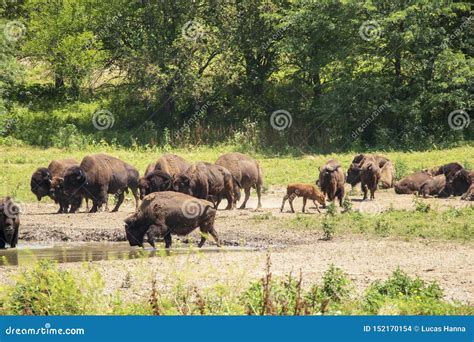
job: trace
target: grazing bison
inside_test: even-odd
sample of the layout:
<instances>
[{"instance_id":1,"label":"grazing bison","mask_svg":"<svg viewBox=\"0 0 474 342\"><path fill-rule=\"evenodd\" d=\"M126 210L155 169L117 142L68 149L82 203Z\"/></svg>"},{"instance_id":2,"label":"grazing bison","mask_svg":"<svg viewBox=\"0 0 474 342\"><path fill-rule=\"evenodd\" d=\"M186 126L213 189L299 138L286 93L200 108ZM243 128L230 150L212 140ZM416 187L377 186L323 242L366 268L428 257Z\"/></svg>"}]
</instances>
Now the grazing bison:
<instances>
[{"instance_id":1,"label":"grazing bison","mask_svg":"<svg viewBox=\"0 0 474 342\"><path fill-rule=\"evenodd\" d=\"M206 200L213 200L216 210L218 206L221 198L226 198L228 203L226 209L229 210L233 208L234 202L234 179L229 171L225 167L205 162L200 162L190 167L182 174L181 174L174 180L173 190Z\"/></svg>"},{"instance_id":2,"label":"grazing bison","mask_svg":"<svg viewBox=\"0 0 474 342\"><path fill-rule=\"evenodd\" d=\"M432 178L431 173L424 171L419 171L412 174L401 179L397 182L395 182L394 186L396 194L413 194L419 192L422 184L426 181Z\"/></svg>"},{"instance_id":3,"label":"grazing bison","mask_svg":"<svg viewBox=\"0 0 474 342\"><path fill-rule=\"evenodd\" d=\"M161 186L157 186L157 182L160 182L160 179L156 178L162 176L167 178L166 175L172 178L184 172L189 168L190 164L185 161L182 157L172 154L164 154L159 158L157 162L149 164L145 172L144 176L139 179L140 200L141 198L142 200L144 196L152 192L159 191L164 191L171 188L164 188ZM155 173L155 176L147 177L153 173Z\"/></svg>"},{"instance_id":4,"label":"grazing bison","mask_svg":"<svg viewBox=\"0 0 474 342\"><path fill-rule=\"evenodd\" d=\"M20 224L19 213L20 211L18 205L9 197L5 197L0 203L0 249L4 249L7 242L11 248L15 248L18 242L19 224Z\"/></svg>"},{"instance_id":5,"label":"grazing bison","mask_svg":"<svg viewBox=\"0 0 474 342\"><path fill-rule=\"evenodd\" d=\"M337 197L339 200L340 207L342 203L345 193L344 187L345 179L344 173L339 163L335 160L329 160L324 166L320 168L319 180L319 184L325 197L327 195L329 201L333 201Z\"/></svg>"},{"instance_id":6,"label":"grazing bison","mask_svg":"<svg viewBox=\"0 0 474 342\"><path fill-rule=\"evenodd\" d=\"M433 196L437 196L442 197L446 196L446 176L443 174L439 174L441 175L438 175L428 179L429 180L424 181L420 187L419 195L422 195L425 199L428 195Z\"/></svg>"},{"instance_id":7,"label":"grazing bison","mask_svg":"<svg viewBox=\"0 0 474 342\"><path fill-rule=\"evenodd\" d=\"M223 154L217 159L216 164L225 167L230 171L234 178L240 185L240 187L244 189L245 197L244 202L241 204L240 209L244 209L250 196L250 189L255 188L257 193L258 201L257 208L261 208L261 191L263 183L263 177L259 162L243 154L236 152ZM240 197L240 188L237 194L237 188L234 191L234 198L237 203Z\"/></svg>"},{"instance_id":8,"label":"grazing bison","mask_svg":"<svg viewBox=\"0 0 474 342\"><path fill-rule=\"evenodd\" d=\"M55 177L63 178L65 171L70 167L79 165L77 161L73 159L63 159L61 160L54 160L49 164L48 168L40 167L32 175L30 184L31 186L31 190L36 196L39 202L43 197L48 196L54 200L60 206L58 212L59 213L67 213L70 205L69 212L73 213L80 207L82 200L82 195L68 196L65 195L62 187L58 186L59 180L55 179L55 186L50 185Z\"/></svg>"},{"instance_id":9,"label":"grazing bison","mask_svg":"<svg viewBox=\"0 0 474 342\"><path fill-rule=\"evenodd\" d=\"M209 234L213 237L218 245L220 245L219 239L214 227L214 223L216 211L210 202L200 199L195 198L185 194L170 191L156 192L145 196L138 210L133 214L125 219L125 224L126 236L131 246L138 246L143 247L144 236L147 235L148 241L155 248L154 237L163 237L165 241L165 247L170 249L172 241L171 235L177 235L184 236L188 234L199 226L201 233L201 239L198 246L202 247L206 240L206 235Z\"/></svg>"},{"instance_id":10,"label":"grazing bison","mask_svg":"<svg viewBox=\"0 0 474 342\"><path fill-rule=\"evenodd\" d=\"M322 193L316 186L309 184L293 183L295 184L288 184L287 188L287 192L283 199L281 207L281 213L283 211L286 200L290 200L289 201L290 206L293 213L295 212L292 204L293 200L297 197L303 197L303 204L302 211L304 214L307 200L308 199L312 200L318 212L320 212L318 203L322 204L324 208L326 206L325 197Z\"/></svg>"},{"instance_id":11,"label":"grazing bison","mask_svg":"<svg viewBox=\"0 0 474 342\"><path fill-rule=\"evenodd\" d=\"M375 199L375 192L377 189L378 184L381 177L380 167L379 169L378 162L372 157L366 157L360 169L361 188L363 193L363 200L367 199L368 189L370 192L370 199Z\"/></svg>"},{"instance_id":12,"label":"grazing bison","mask_svg":"<svg viewBox=\"0 0 474 342\"><path fill-rule=\"evenodd\" d=\"M465 169L461 169L454 173L450 178L446 177L447 181L447 186L446 186L448 190L450 195L459 196L463 196L468 190L473 183L474 177L474 171L469 171Z\"/></svg>"},{"instance_id":13,"label":"grazing bison","mask_svg":"<svg viewBox=\"0 0 474 342\"><path fill-rule=\"evenodd\" d=\"M90 212L97 212L102 206L108 202L108 194L113 194L117 195L117 202L113 212L117 211L125 198L124 192L130 189L135 199L136 208L138 205L138 181L139 173L134 167L116 158L106 154L96 154L87 156L82 160L80 166L74 166L67 169L64 176L64 187L65 193L69 195L76 194L82 194L92 199L93 205Z\"/></svg>"},{"instance_id":14,"label":"grazing bison","mask_svg":"<svg viewBox=\"0 0 474 342\"><path fill-rule=\"evenodd\" d=\"M380 179L381 187L384 188L389 188L393 187L394 171L394 167L392 163L385 157L380 155L360 154L354 157L348 169L346 181L348 183L353 187L357 185L361 180L360 175L362 166L366 159L366 158L371 157L375 159L377 163L379 168L383 169L386 164L389 163L385 169ZM390 175L392 175L392 179L390 179Z\"/></svg>"}]
</instances>

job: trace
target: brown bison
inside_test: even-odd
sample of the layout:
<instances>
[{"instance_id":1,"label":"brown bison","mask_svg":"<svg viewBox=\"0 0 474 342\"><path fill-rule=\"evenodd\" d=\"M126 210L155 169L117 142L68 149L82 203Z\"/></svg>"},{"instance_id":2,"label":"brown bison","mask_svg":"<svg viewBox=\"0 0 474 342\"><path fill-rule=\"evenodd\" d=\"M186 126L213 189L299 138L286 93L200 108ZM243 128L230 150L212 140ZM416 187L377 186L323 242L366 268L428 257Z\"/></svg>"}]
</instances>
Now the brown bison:
<instances>
[{"instance_id":1,"label":"brown bison","mask_svg":"<svg viewBox=\"0 0 474 342\"><path fill-rule=\"evenodd\" d=\"M60 181L55 180L55 187L51 186L54 177L63 178L65 171L70 167L80 165L75 159L63 159L61 160L54 160L49 164L48 168L41 167L36 170L33 174L30 182L31 190L36 196L39 202L43 197L48 196L54 200L59 206L58 213L65 213L69 212L74 213L80 206L82 202L82 195L66 196L61 186L57 186Z\"/></svg>"},{"instance_id":2,"label":"brown bison","mask_svg":"<svg viewBox=\"0 0 474 342\"><path fill-rule=\"evenodd\" d=\"M431 196L436 196L443 197L445 196L446 186L446 177L443 173L439 175L435 176L428 179L428 180L424 181L420 187L419 195L422 195L425 199L428 195Z\"/></svg>"},{"instance_id":3,"label":"brown bison","mask_svg":"<svg viewBox=\"0 0 474 342\"><path fill-rule=\"evenodd\" d=\"M460 164L456 162L451 162L453 163L450 163L439 166L434 167L428 170L433 176L437 176L438 175L443 174L445 175L448 182L452 179L457 171L462 170L463 166Z\"/></svg>"},{"instance_id":4,"label":"brown bison","mask_svg":"<svg viewBox=\"0 0 474 342\"><path fill-rule=\"evenodd\" d=\"M20 212L19 207L10 197L6 197L0 201L0 249L4 249L7 243L11 248L15 248L18 242L19 227L20 223L19 214Z\"/></svg>"},{"instance_id":5,"label":"brown bison","mask_svg":"<svg viewBox=\"0 0 474 342\"><path fill-rule=\"evenodd\" d=\"M205 162L200 162L190 167L182 174L181 174L175 178L173 187L174 191L184 193L205 200L212 200L215 204L215 208L217 209L220 202L221 198L226 198L228 203L226 209L229 210L233 208L234 202L234 180L231 173L225 167Z\"/></svg>"},{"instance_id":6,"label":"brown bison","mask_svg":"<svg viewBox=\"0 0 474 342\"><path fill-rule=\"evenodd\" d=\"M359 154L354 157L348 169L346 181L348 183L353 187L357 185L361 180L360 174L361 172L361 168L366 159L366 158L370 157L375 159L378 165L381 170L380 185L383 189L393 187L393 182L395 175L395 170L393 165L388 158L381 155Z\"/></svg>"},{"instance_id":7,"label":"brown bison","mask_svg":"<svg viewBox=\"0 0 474 342\"><path fill-rule=\"evenodd\" d=\"M82 194L92 199L93 205L90 212L97 212L102 206L108 202L108 194L113 194L117 195L117 202L113 212L117 211L124 200L124 192L130 189L135 199L136 208L138 205L138 183L139 173L134 167L124 162L119 159L106 154L97 154L84 157L79 166L74 166L67 169L64 176L64 187L65 193L69 195L76 194Z\"/></svg>"},{"instance_id":8,"label":"brown bison","mask_svg":"<svg viewBox=\"0 0 474 342\"><path fill-rule=\"evenodd\" d=\"M431 173L424 171L419 171L412 174L401 179L394 184L395 192L398 194L414 194L420 191L422 184L426 181L432 178Z\"/></svg>"},{"instance_id":9,"label":"brown bison","mask_svg":"<svg viewBox=\"0 0 474 342\"><path fill-rule=\"evenodd\" d=\"M333 201L337 197L339 201L340 206L342 206L342 202L345 194L344 183L345 185L345 176L343 171L339 163L335 160L329 160L324 166L320 168L319 179L319 184L325 197L327 195L329 201Z\"/></svg>"},{"instance_id":10,"label":"brown bison","mask_svg":"<svg viewBox=\"0 0 474 342\"><path fill-rule=\"evenodd\" d=\"M148 242L155 248L154 237L163 237L165 242L165 247L170 249L172 242L172 235L184 236L188 234L199 226L201 233L201 239L198 246L202 247L206 240L206 235L209 234L213 237L218 245L220 245L219 239L214 227L214 223L216 211L210 202L200 199L195 198L185 194L169 191L157 192L145 196L138 210L133 214L125 219L125 224L126 236L131 246L138 246L143 247L144 236L147 235Z\"/></svg>"},{"instance_id":11,"label":"brown bison","mask_svg":"<svg viewBox=\"0 0 474 342\"><path fill-rule=\"evenodd\" d=\"M450 195L459 196L464 196L473 183L474 177L474 171L469 171L465 169L461 169L456 172L450 178L446 177L447 186L446 187Z\"/></svg>"},{"instance_id":12,"label":"brown bison","mask_svg":"<svg viewBox=\"0 0 474 342\"><path fill-rule=\"evenodd\" d=\"M367 198L368 191L370 191L370 199L375 199L375 192L381 177L380 167L379 169L378 163L374 157L366 157L361 167L360 168L360 172L361 186L363 194L363 200L366 200Z\"/></svg>"},{"instance_id":13,"label":"brown bison","mask_svg":"<svg viewBox=\"0 0 474 342\"><path fill-rule=\"evenodd\" d=\"M172 178L184 172L189 168L190 164L185 161L182 157L172 154L164 154L159 158L157 162L149 164L145 172L144 176L139 179L140 198L143 199L144 196L153 192L159 191L163 191L167 190L171 188L164 188L161 186L157 186L157 182L161 181L155 177L156 176L161 177L160 175L168 176ZM150 177L146 177L155 172L156 170L155 176Z\"/></svg>"},{"instance_id":14,"label":"brown bison","mask_svg":"<svg viewBox=\"0 0 474 342\"><path fill-rule=\"evenodd\" d=\"M461 196L461 200L472 201L474 201L474 182L473 182L465 193Z\"/></svg>"},{"instance_id":15,"label":"brown bison","mask_svg":"<svg viewBox=\"0 0 474 342\"><path fill-rule=\"evenodd\" d=\"M318 212L320 212L318 202L324 207L326 206L325 197L320 190L316 186L309 184L293 183L295 184L288 184L287 188L287 192L283 199L281 207L281 213L283 211L286 200L290 200L289 201L290 206L293 213L295 212L292 204L293 200L297 197L303 197L303 204L302 211L304 214L307 200L308 199L312 200Z\"/></svg>"},{"instance_id":16,"label":"brown bison","mask_svg":"<svg viewBox=\"0 0 474 342\"><path fill-rule=\"evenodd\" d=\"M244 190L245 196L244 202L241 204L240 209L244 209L250 196L250 189L255 188L257 193L258 201L257 208L261 208L261 192L263 184L263 174L259 162L243 154L236 152L228 153L222 155L217 159L216 164L224 167L228 169L236 180ZM240 188L237 194L237 187L234 191L234 199L236 203L240 197Z\"/></svg>"}]
</instances>

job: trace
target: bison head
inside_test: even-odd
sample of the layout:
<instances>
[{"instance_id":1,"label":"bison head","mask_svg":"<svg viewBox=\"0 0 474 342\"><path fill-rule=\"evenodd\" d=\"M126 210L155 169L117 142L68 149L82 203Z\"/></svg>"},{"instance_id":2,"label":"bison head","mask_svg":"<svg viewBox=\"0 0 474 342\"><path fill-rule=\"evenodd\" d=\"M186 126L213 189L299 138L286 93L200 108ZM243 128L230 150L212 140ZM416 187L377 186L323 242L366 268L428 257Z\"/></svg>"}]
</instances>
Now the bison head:
<instances>
[{"instance_id":1,"label":"bison head","mask_svg":"<svg viewBox=\"0 0 474 342\"><path fill-rule=\"evenodd\" d=\"M193 195L191 178L186 175L183 174L178 176L175 180L173 184L173 190L179 192L193 196L191 195Z\"/></svg>"},{"instance_id":2,"label":"bison head","mask_svg":"<svg viewBox=\"0 0 474 342\"><path fill-rule=\"evenodd\" d=\"M51 174L47 168L38 168L33 174L30 182L31 190L36 196L39 202L44 196L46 196L49 194L51 178Z\"/></svg>"},{"instance_id":3,"label":"bison head","mask_svg":"<svg viewBox=\"0 0 474 342\"><path fill-rule=\"evenodd\" d=\"M18 219L18 214L20 211L18 205L14 203L10 197L6 197L0 204L0 227L2 228L0 232L0 239L7 243L11 245L12 241L14 238L16 227L16 223Z\"/></svg>"},{"instance_id":4,"label":"bison head","mask_svg":"<svg viewBox=\"0 0 474 342\"><path fill-rule=\"evenodd\" d=\"M76 193L82 186L87 185L87 179L86 175L82 169L78 166L74 166L69 168L65 171L63 186L65 195L72 195Z\"/></svg>"},{"instance_id":5,"label":"bison head","mask_svg":"<svg viewBox=\"0 0 474 342\"><path fill-rule=\"evenodd\" d=\"M51 198L52 198L55 200L57 200L59 196L63 193L64 187L64 178L60 177L53 177L52 181L51 179L50 194Z\"/></svg>"},{"instance_id":6,"label":"bison head","mask_svg":"<svg viewBox=\"0 0 474 342\"><path fill-rule=\"evenodd\" d=\"M353 163L349 166L347 174L346 181L348 183L353 187L359 183L360 181L360 176L361 170L358 164Z\"/></svg>"},{"instance_id":7,"label":"bison head","mask_svg":"<svg viewBox=\"0 0 474 342\"><path fill-rule=\"evenodd\" d=\"M157 192L171 190L173 186L173 177L167 173L157 170L153 172L140 179L139 182L140 196L142 200L144 196L153 192Z\"/></svg>"},{"instance_id":8,"label":"bison head","mask_svg":"<svg viewBox=\"0 0 474 342\"><path fill-rule=\"evenodd\" d=\"M142 216L140 212L138 212L131 215L124 220L125 226L126 237L131 247L132 246L136 246L143 247L144 239L145 235L148 235L148 242L155 248L154 239L155 235L161 236L165 234L165 232L159 230L157 226L153 225L151 221L146 219Z\"/></svg>"},{"instance_id":9,"label":"bison head","mask_svg":"<svg viewBox=\"0 0 474 342\"><path fill-rule=\"evenodd\" d=\"M453 174L450 178L446 177L447 182L446 184L446 188L449 194L452 194L456 196L464 194L469 188L472 183L471 175L470 175L469 171L465 170L466 169L461 169Z\"/></svg>"}]
</instances>

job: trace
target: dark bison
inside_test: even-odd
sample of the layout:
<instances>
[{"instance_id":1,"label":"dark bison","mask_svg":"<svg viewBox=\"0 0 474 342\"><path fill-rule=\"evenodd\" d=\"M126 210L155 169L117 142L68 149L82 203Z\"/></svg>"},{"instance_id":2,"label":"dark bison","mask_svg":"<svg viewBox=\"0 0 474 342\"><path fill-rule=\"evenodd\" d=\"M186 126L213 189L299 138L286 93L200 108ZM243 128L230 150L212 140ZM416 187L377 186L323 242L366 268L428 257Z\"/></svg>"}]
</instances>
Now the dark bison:
<instances>
[{"instance_id":1,"label":"dark bison","mask_svg":"<svg viewBox=\"0 0 474 342\"><path fill-rule=\"evenodd\" d=\"M367 198L368 191L370 191L370 199L375 199L375 194L379 182L381 177L380 169L378 163L374 157L366 157L360 169L361 186L363 194L363 200L366 200Z\"/></svg>"},{"instance_id":2,"label":"dark bison","mask_svg":"<svg viewBox=\"0 0 474 342\"><path fill-rule=\"evenodd\" d=\"M212 200L215 204L216 210L220 202L221 198L226 198L228 203L226 209L229 210L233 208L234 202L234 179L231 173L225 167L205 162L200 162L190 167L182 174L176 177L173 188L176 191L190 195L205 200Z\"/></svg>"},{"instance_id":3,"label":"dark bison","mask_svg":"<svg viewBox=\"0 0 474 342\"><path fill-rule=\"evenodd\" d=\"M244 189L245 195L244 202L241 204L240 209L244 209L250 196L250 189L255 187L258 198L258 203L257 208L261 208L261 192L263 184L263 177L261 168L259 162L243 154L236 152L223 154L217 159L216 164L225 167L230 171L234 178L240 185L240 187ZM240 195L240 188L237 194L237 187L234 192L234 196L236 203L239 199Z\"/></svg>"},{"instance_id":4,"label":"dark bison","mask_svg":"<svg viewBox=\"0 0 474 342\"><path fill-rule=\"evenodd\" d=\"M346 181L348 183L353 187L357 185L361 180L360 174L361 172L361 168L366 159L370 157L375 159L378 165L381 170L381 176L379 181L382 188L389 188L393 187L393 182L395 175L395 170L393 165L388 158L381 155L359 154L354 157L348 169Z\"/></svg>"},{"instance_id":5,"label":"dark bison","mask_svg":"<svg viewBox=\"0 0 474 342\"><path fill-rule=\"evenodd\" d=\"M36 170L33 174L30 182L31 190L36 196L39 202L43 197L48 196L54 200L59 206L58 213L65 213L69 212L73 213L80 207L82 200L82 195L67 196L65 195L62 187L58 186L59 180L55 179L55 186L52 186L52 182L54 177L63 178L65 171L70 167L80 165L75 159L63 159L61 160L54 160L49 164L48 168L41 167Z\"/></svg>"},{"instance_id":6,"label":"dark bison","mask_svg":"<svg viewBox=\"0 0 474 342\"><path fill-rule=\"evenodd\" d=\"M161 183L161 176L165 177L166 179L173 178L178 175L185 172L191 165L181 157L173 154L165 154L159 158L157 162L149 164L145 172L144 176L140 178L139 183L140 197L142 200L144 196L153 192L171 189L171 187L164 188ZM154 173L154 176L148 177L148 176Z\"/></svg>"},{"instance_id":7,"label":"dark bison","mask_svg":"<svg viewBox=\"0 0 474 342\"><path fill-rule=\"evenodd\" d=\"M442 197L446 196L446 177L443 173L439 175L435 176L428 179L428 180L424 181L420 187L419 195L421 195L425 198L428 196L435 196Z\"/></svg>"},{"instance_id":8,"label":"dark bison","mask_svg":"<svg viewBox=\"0 0 474 342\"><path fill-rule=\"evenodd\" d=\"M324 207L326 207L325 196L316 186L309 184L294 183L292 184L288 184L287 188L287 192L283 199L281 207L281 213L283 211L286 200L290 200L289 201L290 206L293 213L295 212L292 204L293 200L297 197L303 197L303 204L302 211L304 214L307 200L308 199L312 200L318 212L320 211L318 202Z\"/></svg>"},{"instance_id":9,"label":"dark bison","mask_svg":"<svg viewBox=\"0 0 474 342\"><path fill-rule=\"evenodd\" d=\"M474 171L469 171L465 169L461 169L454 173L450 178L446 177L447 186L446 186L448 190L450 195L459 196L464 196L473 183L474 179Z\"/></svg>"},{"instance_id":10,"label":"dark bison","mask_svg":"<svg viewBox=\"0 0 474 342\"><path fill-rule=\"evenodd\" d=\"M319 184L324 195L327 196L329 201L333 201L337 197L339 201L340 206L342 206L342 202L345 194L344 183L345 185L345 176L343 171L339 163L335 160L329 160L324 166L320 168L319 179Z\"/></svg>"},{"instance_id":11,"label":"dark bison","mask_svg":"<svg viewBox=\"0 0 474 342\"><path fill-rule=\"evenodd\" d=\"M434 167L428 170L434 176L441 175L439 174L443 174L445 175L448 182L453 178L457 171L462 170L463 166L457 162L454 162L446 164L439 166Z\"/></svg>"},{"instance_id":12,"label":"dark bison","mask_svg":"<svg viewBox=\"0 0 474 342\"><path fill-rule=\"evenodd\" d=\"M18 242L19 224L20 226L19 212L20 214L19 206L9 197L5 197L0 203L0 249L4 249L6 244L9 244L11 248L15 248Z\"/></svg>"},{"instance_id":13,"label":"dark bison","mask_svg":"<svg viewBox=\"0 0 474 342\"><path fill-rule=\"evenodd\" d=\"M426 171L419 171L412 174L401 179L397 182L395 182L394 186L396 194L414 194L420 191L422 184L426 181L430 180L432 177L430 173Z\"/></svg>"},{"instance_id":14,"label":"dark bison","mask_svg":"<svg viewBox=\"0 0 474 342\"><path fill-rule=\"evenodd\" d=\"M101 208L103 204L107 204L108 198L108 194L115 194L117 197L117 202L113 212L117 211L124 200L124 192L130 189L135 199L136 208L138 205L138 183L139 173L134 167L116 158L106 154L96 154L94 155L86 156L81 162L80 166L69 167L66 171L64 177L64 189L67 194L82 194L92 199L93 205L90 212L96 212Z\"/></svg>"},{"instance_id":15,"label":"dark bison","mask_svg":"<svg viewBox=\"0 0 474 342\"><path fill-rule=\"evenodd\" d=\"M169 191L157 192L145 196L138 210L133 214L125 219L125 224L126 236L131 246L138 246L143 247L144 236L147 235L148 242L155 248L154 238L159 237L164 237L166 249L171 247L172 241L171 235L177 235L184 236L188 234L199 226L201 233L201 239L198 246L201 247L205 243L207 234L210 234L215 240L218 245L220 245L218 236L214 228L214 223L216 211L210 202L200 199L195 198L185 194Z\"/></svg>"},{"instance_id":16,"label":"dark bison","mask_svg":"<svg viewBox=\"0 0 474 342\"><path fill-rule=\"evenodd\" d=\"M474 201L474 180L473 182L466 192L461 197L462 200L470 201Z\"/></svg>"}]
</instances>

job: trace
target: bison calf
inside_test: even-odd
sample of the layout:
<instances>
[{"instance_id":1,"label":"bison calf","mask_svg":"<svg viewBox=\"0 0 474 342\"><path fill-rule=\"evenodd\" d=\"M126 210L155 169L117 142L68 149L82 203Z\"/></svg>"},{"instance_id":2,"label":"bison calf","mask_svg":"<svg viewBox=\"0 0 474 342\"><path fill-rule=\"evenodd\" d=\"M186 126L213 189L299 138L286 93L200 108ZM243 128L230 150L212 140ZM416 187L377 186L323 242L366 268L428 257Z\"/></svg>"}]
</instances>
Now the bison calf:
<instances>
[{"instance_id":1,"label":"bison calf","mask_svg":"<svg viewBox=\"0 0 474 342\"><path fill-rule=\"evenodd\" d=\"M165 241L165 247L170 249L172 241L171 235L177 235L184 236L188 234L199 226L201 233L201 239L198 246L202 247L206 240L206 235L209 234L213 237L218 245L220 245L219 239L214 227L214 223L216 212L211 203L205 200L197 199L191 196L185 194L170 191L156 192L149 195L145 196L138 210L133 214L125 219L125 224L126 236L131 246L138 246L143 247L144 236L147 235L148 241L155 248L154 237L163 237Z\"/></svg>"},{"instance_id":2,"label":"bison calf","mask_svg":"<svg viewBox=\"0 0 474 342\"><path fill-rule=\"evenodd\" d=\"M295 211L292 202L297 197L303 197L303 206L302 211L304 214L307 200L308 199L312 200L318 212L320 212L318 202L324 207L326 206L325 197L321 191L315 186L310 184L303 184L297 183L295 184L288 184L287 188L287 192L283 199L281 208L281 212L283 211L286 200L288 200L293 214Z\"/></svg>"}]
</instances>

